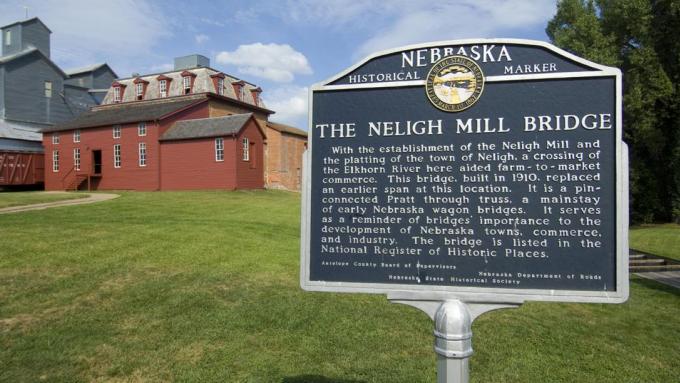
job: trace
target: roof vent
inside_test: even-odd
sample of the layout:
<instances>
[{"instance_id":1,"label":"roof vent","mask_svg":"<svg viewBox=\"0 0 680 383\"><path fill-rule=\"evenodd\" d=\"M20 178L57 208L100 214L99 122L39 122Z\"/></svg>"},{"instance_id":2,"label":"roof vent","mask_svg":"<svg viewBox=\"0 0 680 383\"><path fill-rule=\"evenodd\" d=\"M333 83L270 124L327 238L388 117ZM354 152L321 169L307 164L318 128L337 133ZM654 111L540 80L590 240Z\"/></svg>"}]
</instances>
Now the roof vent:
<instances>
[{"instance_id":1,"label":"roof vent","mask_svg":"<svg viewBox=\"0 0 680 383\"><path fill-rule=\"evenodd\" d=\"M210 60L206 57L198 54L188 55L189 56L178 57L174 59L174 70L181 70L194 68L199 67L210 67Z\"/></svg>"}]
</instances>

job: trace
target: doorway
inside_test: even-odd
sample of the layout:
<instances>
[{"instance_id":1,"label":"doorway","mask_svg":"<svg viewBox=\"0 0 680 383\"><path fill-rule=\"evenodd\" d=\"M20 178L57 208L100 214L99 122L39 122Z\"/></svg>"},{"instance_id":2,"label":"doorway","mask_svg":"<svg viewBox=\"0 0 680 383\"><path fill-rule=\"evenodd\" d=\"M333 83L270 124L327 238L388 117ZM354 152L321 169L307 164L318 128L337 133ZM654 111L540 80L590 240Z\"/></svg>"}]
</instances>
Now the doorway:
<instances>
[{"instance_id":1,"label":"doorway","mask_svg":"<svg viewBox=\"0 0 680 383\"><path fill-rule=\"evenodd\" d=\"M101 150L94 150L92 151L93 159L93 174L97 175L101 174L102 164L102 155Z\"/></svg>"}]
</instances>

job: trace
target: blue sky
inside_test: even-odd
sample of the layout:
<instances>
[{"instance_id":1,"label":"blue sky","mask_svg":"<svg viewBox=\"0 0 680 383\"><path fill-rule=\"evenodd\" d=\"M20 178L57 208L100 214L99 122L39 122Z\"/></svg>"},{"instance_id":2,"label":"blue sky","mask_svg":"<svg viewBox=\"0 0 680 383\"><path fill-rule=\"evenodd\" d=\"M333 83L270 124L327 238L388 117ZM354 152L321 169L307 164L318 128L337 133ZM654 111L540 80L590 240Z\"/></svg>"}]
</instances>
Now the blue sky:
<instances>
[{"instance_id":1,"label":"blue sky","mask_svg":"<svg viewBox=\"0 0 680 383\"><path fill-rule=\"evenodd\" d=\"M549 0L442 0L437 2L416 0L293 0L261 1L195 0L191 1L101 0L0 0L0 25L28 18L39 16L52 31L52 59L65 70L105 61L122 77L128 77L133 73L153 73L172 69L173 57L196 53L210 57L212 67L261 86L264 100L269 108L277 112L271 119L307 129L307 90L310 85L328 78L359 61L370 53L409 44L453 39L502 37L547 40L544 29L556 9L555 1Z\"/></svg>"}]
</instances>

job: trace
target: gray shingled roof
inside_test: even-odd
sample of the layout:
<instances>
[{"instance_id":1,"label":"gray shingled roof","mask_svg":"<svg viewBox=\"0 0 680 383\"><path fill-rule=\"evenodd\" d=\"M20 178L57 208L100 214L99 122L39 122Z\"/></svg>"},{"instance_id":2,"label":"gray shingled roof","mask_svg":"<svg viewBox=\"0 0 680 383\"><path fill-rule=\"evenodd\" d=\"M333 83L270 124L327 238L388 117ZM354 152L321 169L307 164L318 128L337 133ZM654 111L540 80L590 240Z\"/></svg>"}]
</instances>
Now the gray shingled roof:
<instances>
[{"instance_id":1,"label":"gray shingled roof","mask_svg":"<svg viewBox=\"0 0 680 383\"><path fill-rule=\"evenodd\" d=\"M252 113L247 113L214 118L208 118L178 121L164 133L160 140L178 140L198 138L218 137L222 136L235 135L242 129L248 120L252 117Z\"/></svg>"},{"instance_id":2,"label":"gray shingled roof","mask_svg":"<svg viewBox=\"0 0 680 383\"><path fill-rule=\"evenodd\" d=\"M96 63L98 64L93 64L88 66L76 68L73 68L65 70L64 71L67 75L71 76L88 72L92 72L102 67L107 66L109 65L105 63Z\"/></svg>"},{"instance_id":3,"label":"gray shingled roof","mask_svg":"<svg viewBox=\"0 0 680 383\"><path fill-rule=\"evenodd\" d=\"M180 100L151 103L144 103L136 104L128 103L106 107L99 107L94 110L90 110L81 114L73 120L44 129L43 131L47 132L87 128L110 125L156 120L164 116L182 109L194 104L202 102L206 100L205 98L198 99L193 98Z\"/></svg>"}]
</instances>

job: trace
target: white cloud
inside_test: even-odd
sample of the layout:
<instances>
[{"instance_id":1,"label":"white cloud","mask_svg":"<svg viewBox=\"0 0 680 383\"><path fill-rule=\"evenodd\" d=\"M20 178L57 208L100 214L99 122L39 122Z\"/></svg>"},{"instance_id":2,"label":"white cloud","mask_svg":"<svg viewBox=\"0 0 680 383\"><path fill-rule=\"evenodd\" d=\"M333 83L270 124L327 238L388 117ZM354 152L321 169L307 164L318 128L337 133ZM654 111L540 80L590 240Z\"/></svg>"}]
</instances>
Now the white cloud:
<instances>
[{"instance_id":1,"label":"white cloud","mask_svg":"<svg viewBox=\"0 0 680 383\"><path fill-rule=\"evenodd\" d=\"M471 38L498 37L513 37L506 35L512 31L534 27L538 24L543 24L555 12L555 4L544 0L512 0L508 1L496 0L467 0L445 2L427 7L407 7L400 9L394 21L381 29L372 37L363 43L357 51L357 56L363 56L381 50L409 44L432 41Z\"/></svg>"},{"instance_id":2,"label":"white cloud","mask_svg":"<svg viewBox=\"0 0 680 383\"><path fill-rule=\"evenodd\" d=\"M276 112L272 117L273 120L288 124L305 130L307 126L308 98L308 88L296 86L284 86L262 94L265 103L268 108Z\"/></svg>"},{"instance_id":3,"label":"white cloud","mask_svg":"<svg viewBox=\"0 0 680 383\"><path fill-rule=\"evenodd\" d=\"M198 34L196 35L195 36L195 40L197 44L201 44L209 40L210 38L208 35L204 34Z\"/></svg>"},{"instance_id":4,"label":"white cloud","mask_svg":"<svg viewBox=\"0 0 680 383\"><path fill-rule=\"evenodd\" d=\"M230 52L224 51L217 54L216 61L222 64L228 64L236 66L240 73L247 74L277 82L290 82L294 79L296 74L311 74L312 70L306 57L301 53L297 51L287 44L271 44L253 43L255 44L241 45L234 51Z\"/></svg>"}]
</instances>

